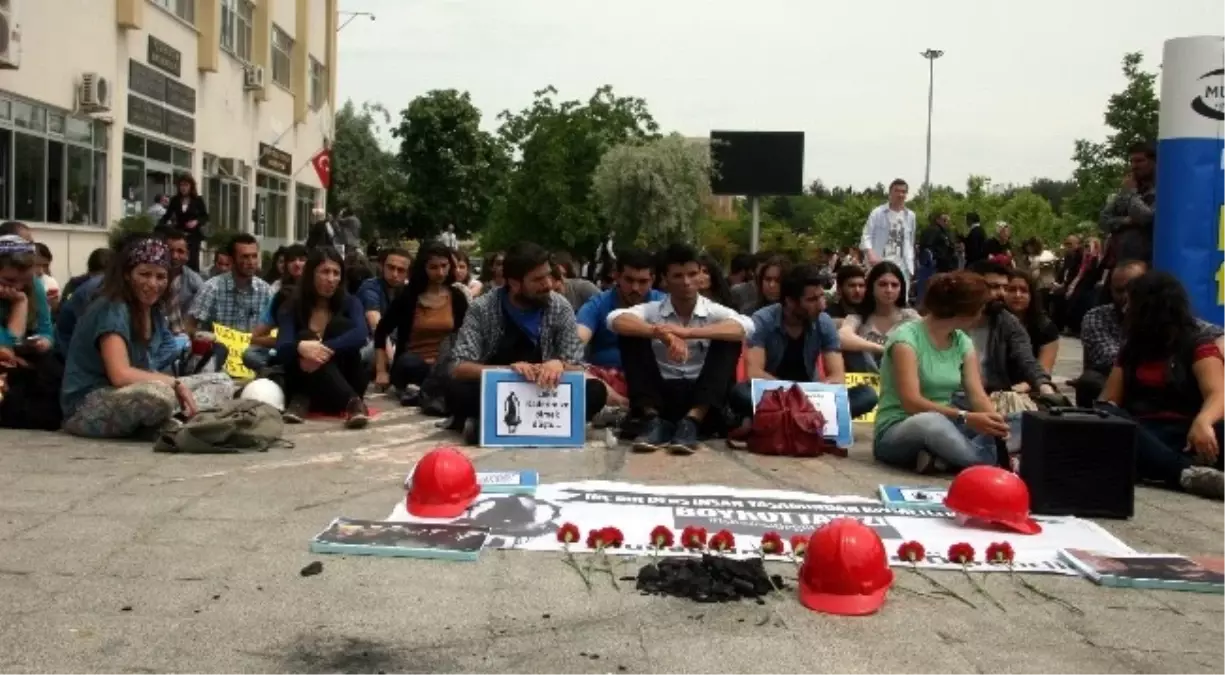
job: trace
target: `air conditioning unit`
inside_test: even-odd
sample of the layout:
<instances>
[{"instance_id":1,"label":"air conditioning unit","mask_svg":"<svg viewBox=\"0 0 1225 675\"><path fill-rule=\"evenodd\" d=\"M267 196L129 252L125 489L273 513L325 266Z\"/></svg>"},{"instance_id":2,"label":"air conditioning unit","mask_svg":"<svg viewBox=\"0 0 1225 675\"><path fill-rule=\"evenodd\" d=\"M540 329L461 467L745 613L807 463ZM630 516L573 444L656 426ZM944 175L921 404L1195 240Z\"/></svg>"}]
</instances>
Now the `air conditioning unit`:
<instances>
[{"instance_id":1,"label":"air conditioning unit","mask_svg":"<svg viewBox=\"0 0 1225 675\"><path fill-rule=\"evenodd\" d=\"M0 0L0 69L15 69L20 66L21 54L21 40L20 27L16 20L16 10L17 0Z\"/></svg>"},{"instance_id":2,"label":"air conditioning unit","mask_svg":"<svg viewBox=\"0 0 1225 675\"><path fill-rule=\"evenodd\" d=\"M109 80L97 73L84 73L78 89L78 103L81 110L88 113L105 112L109 111L111 107L112 88Z\"/></svg>"},{"instance_id":3,"label":"air conditioning unit","mask_svg":"<svg viewBox=\"0 0 1225 675\"><path fill-rule=\"evenodd\" d=\"M220 174L222 172L219 169L221 161L218 157L211 155L204 155L202 164L203 174L211 176Z\"/></svg>"},{"instance_id":4,"label":"air conditioning unit","mask_svg":"<svg viewBox=\"0 0 1225 675\"><path fill-rule=\"evenodd\" d=\"M262 89L265 87L265 71L263 67L258 65L248 65L245 69L244 89L248 91Z\"/></svg>"}]
</instances>

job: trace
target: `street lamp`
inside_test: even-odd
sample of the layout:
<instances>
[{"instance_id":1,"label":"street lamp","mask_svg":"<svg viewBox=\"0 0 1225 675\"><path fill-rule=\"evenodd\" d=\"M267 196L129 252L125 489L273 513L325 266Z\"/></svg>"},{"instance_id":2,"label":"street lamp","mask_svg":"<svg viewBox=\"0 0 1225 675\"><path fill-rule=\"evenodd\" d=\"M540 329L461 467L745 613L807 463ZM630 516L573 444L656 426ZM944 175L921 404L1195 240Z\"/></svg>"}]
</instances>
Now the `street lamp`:
<instances>
[{"instance_id":1,"label":"street lamp","mask_svg":"<svg viewBox=\"0 0 1225 675\"><path fill-rule=\"evenodd\" d=\"M348 25L355 19L362 16L368 17L372 22L377 18L372 12L356 11L342 11L337 13L341 16L345 16L348 18L335 30L338 32Z\"/></svg>"},{"instance_id":2,"label":"street lamp","mask_svg":"<svg viewBox=\"0 0 1225 675\"><path fill-rule=\"evenodd\" d=\"M929 87L927 133L926 138L926 162L924 186L926 209L930 215L931 193L930 175L931 167L932 121L934 85L934 61L944 55L944 51L929 48L919 54L929 61Z\"/></svg>"}]
</instances>

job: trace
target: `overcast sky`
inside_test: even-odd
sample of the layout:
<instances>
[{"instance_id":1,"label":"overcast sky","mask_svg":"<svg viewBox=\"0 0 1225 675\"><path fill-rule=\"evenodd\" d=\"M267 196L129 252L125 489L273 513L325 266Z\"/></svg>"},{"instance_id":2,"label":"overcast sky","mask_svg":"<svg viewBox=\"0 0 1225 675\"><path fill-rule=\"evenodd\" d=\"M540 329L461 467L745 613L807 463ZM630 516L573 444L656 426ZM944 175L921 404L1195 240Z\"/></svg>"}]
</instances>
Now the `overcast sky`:
<instances>
[{"instance_id":1,"label":"overcast sky","mask_svg":"<svg viewBox=\"0 0 1225 675\"><path fill-rule=\"evenodd\" d=\"M1219 0L1028 0L1021 2L998 0L616 0L341 0L341 11L371 11L377 19L357 18L340 32L338 100L379 101L395 114L416 96L433 89L468 90L491 130L498 112L528 106L533 91L552 83L564 98L586 99L599 85L611 84L617 94L643 97L663 130L704 137L712 129L802 130L806 132L805 183L819 177L829 184L871 184L901 176L918 185L923 179L928 76L927 63L918 53L929 47L947 52L936 62L932 182L962 186L970 173L987 174L996 182L1025 182L1036 176L1069 177L1074 138L1102 138L1104 102L1124 83L1118 66L1125 51L1144 51L1147 66L1156 69L1164 39L1225 31L1225 3Z\"/></svg>"}]
</instances>

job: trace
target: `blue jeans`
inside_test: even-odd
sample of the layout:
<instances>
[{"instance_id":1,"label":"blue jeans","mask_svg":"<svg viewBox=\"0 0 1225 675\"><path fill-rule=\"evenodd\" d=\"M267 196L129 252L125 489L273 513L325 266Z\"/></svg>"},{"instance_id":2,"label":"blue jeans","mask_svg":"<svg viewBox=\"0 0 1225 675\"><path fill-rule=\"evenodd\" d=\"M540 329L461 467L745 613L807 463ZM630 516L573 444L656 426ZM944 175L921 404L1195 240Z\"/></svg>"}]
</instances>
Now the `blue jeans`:
<instances>
[{"instance_id":1,"label":"blue jeans","mask_svg":"<svg viewBox=\"0 0 1225 675\"><path fill-rule=\"evenodd\" d=\"M269 365L273 356L273 351L271 348L256 346L249 346L244 352L242 356L243 365L257 374Z\"/></svg>"},{"instance_id":2,"label":"blue jeans","mask_svg":"<svg viewBox=\"0 0 1225 675\"><path fill-rule=\"evenodd\" d=\"M867 352L861 352L847 351L842 353L846 372L851 373L879 373L879 365L874 355Z\"/></svg>"},{"instance_id":3,"label":"blue jeans","mask_svg":"<svg viewBox=\"0 0 1225 675\"><path fill-rule=\"evenodd\" d=\"M873 446L874 459L883 463L909 469L914 467L920 451L926 451L957 469L978 465L998 465L998 457L994 437L980 434L936 412L923 412L903 419L876 436Z\"/></svg>"},{"instance_id":4,"label":"blue jeans","mask_svg":"<svg viewBox=\"0 0 1225 675\"><path fill-rule=\"evenodd\" d=\"M1137 425L1137 474L1140 479L1162 483L1181 491L1180 478L1183 470L1192 466L1193 454L1185 451L1191 420L1169 419L1135 419L1125 410L1107 402L1098 402L1096 407L1114 416L1135 421ZM1215 430L1218 446L1224 450L1225 423L1217 423ZM1214 468L1222 469L1225 464L1225 452L1219 454Z\"/></svg>"},{"instance_id":5,"label":"blue jeans","mask_svg":"<svg viewBox=\"0 0 1225 675\"><path fill-rule=\"evenodd\" d=\"M877 405L878 399L877 392L869 385L857 385L848 388L848 401L852 418L858 417L868 413ZM751 382L746 381L736 384L728 395L728 404L735 416L741 420L752 417L753 410L751 392Z\"/></svg>"},{"instance_id":6,"label":"blue jeans","mask_svg":"<svg viewBox=\"0 0 1225 675\"><path fill-rule=\"evenodd\" d=\"M1022 429L1022 413L1011 413L1004 416L1010 428L1007 443L1008 448L1010 452L1019 452L1021 447ZM973 411L964 392L955 392L951 399L951 404L955 407L968 411Z\"/></svg>"}]
</instances>

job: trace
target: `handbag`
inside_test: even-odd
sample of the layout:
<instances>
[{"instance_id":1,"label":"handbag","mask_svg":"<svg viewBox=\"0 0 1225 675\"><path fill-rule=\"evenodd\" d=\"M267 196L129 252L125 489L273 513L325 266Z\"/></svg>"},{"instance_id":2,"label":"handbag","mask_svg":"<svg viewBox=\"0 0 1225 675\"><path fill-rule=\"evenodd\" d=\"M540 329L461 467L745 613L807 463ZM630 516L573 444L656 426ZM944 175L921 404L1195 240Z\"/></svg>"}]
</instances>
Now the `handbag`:
<instances>
[{"instance_id":1,"label":"handbag","mask_svg":"<svg viewBox=\"0 0 1225 675\"><path fill-rule=\"evenodd\" d=\"M767 455L803 457L815 457L825 453L831 453L844 458L848 453L824 437L826 421L822 413L815 408L801 387L794 384L789 388L765 391L754 414L751 433L747 446L750 452Z\"/></svg>"}]
</instances>

